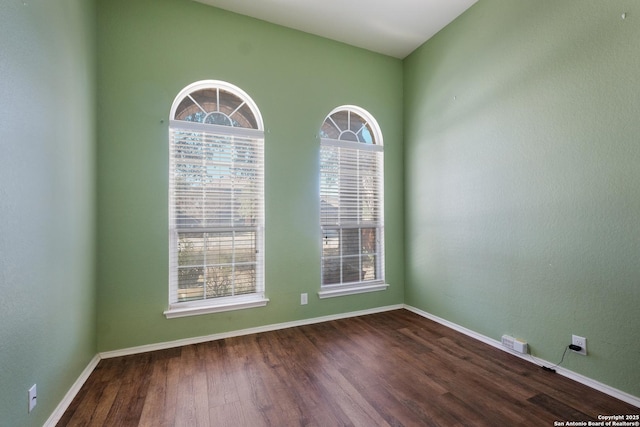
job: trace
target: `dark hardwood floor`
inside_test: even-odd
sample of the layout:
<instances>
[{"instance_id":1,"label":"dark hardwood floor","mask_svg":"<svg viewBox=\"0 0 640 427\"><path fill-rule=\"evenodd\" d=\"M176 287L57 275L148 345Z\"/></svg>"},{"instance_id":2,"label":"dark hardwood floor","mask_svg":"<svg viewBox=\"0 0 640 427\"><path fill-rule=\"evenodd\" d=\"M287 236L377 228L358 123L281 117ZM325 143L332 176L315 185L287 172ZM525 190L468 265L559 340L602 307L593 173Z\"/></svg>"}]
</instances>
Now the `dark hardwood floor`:
<instances>
[{"instance_id":1,"label":"dark hardwood floor","mask_svg":"<svg viewBox=\"0 0 640 427\"><path fill-rule=\"evenodd\" d=\"M389 312L215 341L155 352L102 360L86 382L60 421L58 426L331 426L553 426L555 421L595 421L599 415L638 414L640 409L541 368L405 310Z\"/></svg>"}]
</instances>

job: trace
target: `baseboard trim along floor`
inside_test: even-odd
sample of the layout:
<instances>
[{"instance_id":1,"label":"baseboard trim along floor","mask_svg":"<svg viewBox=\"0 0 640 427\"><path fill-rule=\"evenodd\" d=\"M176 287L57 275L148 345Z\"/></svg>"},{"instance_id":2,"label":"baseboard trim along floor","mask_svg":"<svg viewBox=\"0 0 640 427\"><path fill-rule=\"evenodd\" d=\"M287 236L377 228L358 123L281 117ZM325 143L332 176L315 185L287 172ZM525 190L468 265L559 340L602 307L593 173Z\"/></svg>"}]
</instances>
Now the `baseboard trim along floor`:
<instances>
[{"instance_id":1,"label":"baseboard trim along floor","mask_svg":"<svg viewBox=\"0 0 640 427\"><path fill-rule=\"evenodd\" d=\"M552 366L556 364L537 357L533 360L529 355L522 354L509 349L502 345L500 341L488 337L429 313L408 305L404 305L404 308L416 314L434 321L475 339L516 356L531 363L547 366ZM554 367L557 373L608 395L640 408L640 398L607 385L562 367Z\"/></svg>"},{"instance_id":2,"label":"baseboard trim along floor","mask_svg":"<svg viewBox=\"0 0 640 427\"><path fill-rule=\"evenodd\" d=\"M78 393L98 364L102 358L97 353L92 359L72 386L46 422L44 423L44 427L55 427Z\"/></svg>"}]
</instances>

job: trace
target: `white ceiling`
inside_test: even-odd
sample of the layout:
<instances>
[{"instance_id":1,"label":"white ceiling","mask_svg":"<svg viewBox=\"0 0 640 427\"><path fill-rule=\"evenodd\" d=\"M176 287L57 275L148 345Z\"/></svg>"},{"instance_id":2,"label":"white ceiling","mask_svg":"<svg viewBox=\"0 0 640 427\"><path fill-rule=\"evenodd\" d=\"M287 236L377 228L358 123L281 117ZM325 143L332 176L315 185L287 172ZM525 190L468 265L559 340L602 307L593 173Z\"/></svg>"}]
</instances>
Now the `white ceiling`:
<instances>
[{"instance_id":1,"label":"white ceiling","mask_svg":"<svg viewBox=\"0 0 640 427\"><path fill-rule=\"evenodd\" d=\"M398 58L405 57L474 4L478 0L195 0L216 7L324 37Z\"/></svg>"}]
</instances>

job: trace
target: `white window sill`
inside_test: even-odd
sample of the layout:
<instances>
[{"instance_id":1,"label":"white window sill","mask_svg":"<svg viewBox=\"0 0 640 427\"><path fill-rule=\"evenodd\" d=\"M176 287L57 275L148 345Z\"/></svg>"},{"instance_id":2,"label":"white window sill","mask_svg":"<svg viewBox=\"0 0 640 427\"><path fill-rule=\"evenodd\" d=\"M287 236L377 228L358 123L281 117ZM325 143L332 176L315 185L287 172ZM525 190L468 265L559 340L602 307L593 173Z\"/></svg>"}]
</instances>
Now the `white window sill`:
<instances>
[{"instance_id":1,"label":"white window sill","mask_svg":"<svg viewBox=\"0 0 640 427\"><path fill-rule=\"evenodd\" d=\"M236 300L228 300L224 302L219 302L208 300L204 306L204 301L192 304L186 303L180 304L176 304L164 312L167 319L191 316L229 311L253 308L266 306L270 299L263 296L253 296Z\"/></svg>"},{"instance_id":2,"label":"white window sill","mask_svg":"<svg viewBox=\"0 0 640 427\"><path fill-rule=\"evenodd\" d=\"M362 284L346 286L339 286L332 288L328 287L319 291L318 294L319 298L322 299L356 294L380 291L386 290L389 286L389 284L383 283L378 283L374 284Z\"/></svg>"}]
</instances>

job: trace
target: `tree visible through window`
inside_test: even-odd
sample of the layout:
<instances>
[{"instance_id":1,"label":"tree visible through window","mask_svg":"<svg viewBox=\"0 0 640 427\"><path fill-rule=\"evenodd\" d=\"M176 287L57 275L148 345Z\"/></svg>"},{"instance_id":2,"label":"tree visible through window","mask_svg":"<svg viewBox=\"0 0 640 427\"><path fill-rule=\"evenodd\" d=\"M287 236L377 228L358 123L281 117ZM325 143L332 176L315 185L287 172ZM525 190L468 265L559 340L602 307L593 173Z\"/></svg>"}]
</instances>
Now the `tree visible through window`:
<instances>
[{"instance_id":1,"label":"tree visible through window","mask_svg":"<svg viewBox=\"0 0 640 427\"><path fill-rule=\"evenodd\" d=\"M384 283L384 254L383 185L383 156L382 137L375 119L359 107L347 106L337 108L326 117L321 129L320 174L320 208L322 240L322 288Z\"/></svg>"},{"instance_id":2,"label":"tree visible through window","mask_svg":"<svg viewBox=\"0 0 640 427\"><path fill-rule=\"evenodd\" d=\"M202 81L188 86L175 99L171 113L170 136L170 309L188 306L217 305L239 299L264 297L263 260L264 209L263 194L263 153L264 137L261 117L253 101L240 89L227 83L216 81Z\"/></svg>"}]
</instances>

